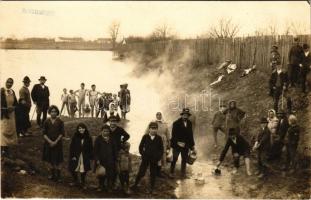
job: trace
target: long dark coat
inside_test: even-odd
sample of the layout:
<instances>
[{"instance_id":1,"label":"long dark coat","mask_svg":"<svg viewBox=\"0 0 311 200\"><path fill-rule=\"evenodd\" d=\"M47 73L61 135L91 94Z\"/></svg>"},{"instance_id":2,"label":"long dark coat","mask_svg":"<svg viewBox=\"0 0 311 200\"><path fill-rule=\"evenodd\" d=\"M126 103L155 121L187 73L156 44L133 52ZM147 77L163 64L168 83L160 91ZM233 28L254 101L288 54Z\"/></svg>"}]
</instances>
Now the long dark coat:
<instances>
[{"instance_id":1,"label":"long dark coat","mask_svg":"<svg viewBox=\"0 0 311 200\"><path fill-rule=\"evenodd\" d=\"M177 142L184 142L185 144L185 148L193 148L193 147L195 144L193 134L192 124L190 120L187 120L187 127L185 127L184 123L182 118L180 118L174 122L173 125L172 131L171 146L172 148L176 148L178 147Z\"/></svg>"},{"instance_id":2,"label":"long dark coat","mask_svg":"<svg viewBox=\"0 0 311 200\"><path fill-rule=\"evenodd\" d=\"M88 135L84 136L84 137L78 133L75 133L71 140L69 154L69 171L75 171L76 167L77 168L80 155L82 153L83 158L84 170L86 171L90 171L91 169L91 160L93 160L93 145L92 138ZM73 160L74 156L77 159ZM82 145L82 141L83 139L83 143Z\"/></svg>"},{"instance_id":3,"label":"long dark coat","mask_svg":"<svg viewBox=\"0 0 311 200\"><path fill-rule=\"evenodd\" d=\"M34 102L36 102L37 106L42 109L45 110L45 109L47 110L49 106L49 98L50 94L49 89L46 85L43 90L42 86L39 84L35 84L31 92L31 96Z\"/></svg>"}]
</instances>

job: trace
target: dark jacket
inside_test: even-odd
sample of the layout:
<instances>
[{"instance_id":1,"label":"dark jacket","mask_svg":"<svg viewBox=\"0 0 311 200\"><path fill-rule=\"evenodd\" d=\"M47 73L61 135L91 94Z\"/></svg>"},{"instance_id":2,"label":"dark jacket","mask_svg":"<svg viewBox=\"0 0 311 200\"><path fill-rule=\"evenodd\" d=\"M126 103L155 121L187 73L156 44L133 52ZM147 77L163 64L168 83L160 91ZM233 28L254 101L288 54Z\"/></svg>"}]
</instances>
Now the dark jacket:
<instances>
[{"instance_id":1,"label":"dark jacket","mask_svg":"<svg viewBox=\"0 0 311 200\"><path fill-rule=\"evenodd\" d=\"M155 138L152 140L150 135L149 134L145 134L142 138L142 139L139 146L139 151L142 156L142 159L145 160L153 162L157 162L160 161L163 155L164 151L163 143L162 139L159 135L155 135Z\"/></svg>"},{"instance_id":2,"label":"dark jacket","mask_svg":"<svg viewBox=\"0 0 311 200\"><path fill-rule=\"evenodd\" d=\"M300 133L300 127L297 125L293 125L295 126L290 126L288 129L287 136L287 140L288 144L297 145L299 141Z\"/></svg>"},{"instance_id":3,"label":"dark jacket","mask_svg":"<svg viewBox=\"0 0 311 200\"><path fill-rule=\"evenodd\" d=\"M311 52L309 52L308 56L305 56L305 54L303 54L302 65L303 66L302 69L304 72L308 72L310 71L311 61Z\"/></svg>"},{"instance_id":4,"label":"dark jacket","mask_svg":"<svg viewBox=\"0 0 311 200\"><path fill-rule=\"evenodd\" d=\"M292 46L289 52L289 59L288 59L290 64L294 65L298 65L302 63L303 55L304 52L302 47L298 44L294 44L296 45Z\"/></svg>"},{"instance_id":5,"label":"dark jacket","mask_svg":"<svg viewBox=\"0 0 311 200\"><path fill-rule=\"evenodd\" d=\"M274 71L271 75L270 79L269 84L270 89L273 89L273 87L276 87L278 75L277 71ZM281 87L285 86L286 88L288 83L288 78L287 73L282 71L279 75L280 77L280 83Z\"/></svg>"},{"instance_id":6,"label":"dark jacket","mask_svg":"<svg viewBox=\"0 0 311 200\"><path fill-rule=\"evenodd\" d=\"M95 161L99 161L102 166L105 167L114 167L116 162L117 154L116 150L116 146L111 138L110 138L108 142L107 143L101 135L100 135L95 139L94 148L94 157ZM96 169L96 165L95 168L93 169Z\"/></svg>"},{"instance_id":7,"label":"dark jacket","mask_svg":"<svg viewBox=\"0 0 311 200\"><path fill-rule=\"evenodd\" d=\"M91 170L91 160L93 160L93 145L92 138L88 135L83 137L77 133L75 133L71 140L69 152L69 170L74 172L77 167L80 155L82 153L83 158L84 170L87 171ZM82 141L83 139L83 144L81 143ZM76 158L74 161L73 158Z\"/></svg>"},{"instance_id":8,"label":"dark jacket","mask_svg":"<svg viewBox=\"0 0 311 200\"><path fill-rule=\"evenodd\" d=\"M31 107L31 99L30 92L28 88L23 86L19 91L19 96L20 100L24 100L26 103L26 105L27 107Z\"/></svg>"},{"instance_id":9,"label":"dark jacket","mask_svg":"<svg viewBox=\"0 0 311 200\"><path fill-rule=\"evenodd\" d=\"M283 141L285 137L289 127L288 121L287 119L283 119L282 123L280 118L280 120L278 122L277 130L277 134L280 138L280 141Z\"/></svg>"},{"instance_id":10,"label":"dark jacket","mask_svg":"<svg viewBox=\"0 0 311 200\"><path fill-rule=\"evenodd\" d=\"M195 144L193 136L192 124L190 120L187 120L187 127L184 126L184 123L182 118L180 118L174 122L173 125L172 129L171 146L172 148L176 148L178 147L177 142L181 142L185 143L185 148L193 148L193 147Z\"/></svg>"},{"instance_id":11,"label":"dark jacket","mask_svg":"<svg viewBox=\"0 0 311 200\"><path fill-rule=\"evenodd\" d=\"M34 102L40 107L45 106L43 107L48 108L49 106L49 98L50 94L49 89L46 85L43 90L42 86L39 84L35 84L31 92L31 96Z\"/></svg>"},{"instance_id":12,"label":"dark jacket","mask_svg":"<svg viewBox=\"0 0 311 200\"><path fill-rule=\"evenodd\" d=\"M7 107L6 97L5 92L6 89L5 88L1 88L1 119L2 119L6 118L9 119L9 113ZM14 102L13 106L17 106L18 103L16 97L15 93L12 89L14 96Z\"/></svg>"},{"instance_id":13,"label":"dark jacket","mask_svg":"<svg viewBox=\"0 0 311 200\"><path fill-rule=\"evenodd\" d=\"M223 161L230 147L231 147L232 153L232 154L237 153L240 155L249 155L250 151L250 146L248 142L243 136L239 135L237 135L236 138L236 143L235 143L230 139L232 138L228 138L225 146L222 152L219 160L222 161Z\"/></svg>"},{"instance_id":14,"label":"dark jacket","mask_svg":"<svg viewBox=\"0 0 311 200\"><path fill-rule=\"evenodd\" d=\"M115 130L113 132L111 129L111 138L116 146L116 151L118 152L121 148L121 144L127 141L130 137L130 135L122 128L118 126L117 126Z\"/></svg>"},{"instance_id":15,"label":"dark jacket","mask_svg":"<svg viewBox=\"0 0 311 200\"><path fill-rule=\"evenodd\" d=\"M240 121L244 118L246 113L242 110L236 107L232 109L230 108L229 108L224 111L224 113L226 116L226 121L225 119L226 127L227 129L234 128L239 128L240 124Z\"/></svg>"},{"instance_id":16,"label":"dark jacket","mask_svg":"<svg viewBox=\"0 0 311 200\"><path fill-rule=\"evenodd\" d=\"M222 127L224 124L226 118L225 114L220 111L217 111L214 116L212 122L213 127Z\"/></svg>"},{"instance_id":17,"label":"dark jacket","mask_svg":"<svg viewBox=\"0 0 311 200\"><path fill-rule=\"evenodd\" d=\"M259 151L269 151L269 150L271 146L270 137L271 137L271 133L268 127L263 128L265 129L261 129L257 136L258 148Z\"/></svg>"}]
</instances>

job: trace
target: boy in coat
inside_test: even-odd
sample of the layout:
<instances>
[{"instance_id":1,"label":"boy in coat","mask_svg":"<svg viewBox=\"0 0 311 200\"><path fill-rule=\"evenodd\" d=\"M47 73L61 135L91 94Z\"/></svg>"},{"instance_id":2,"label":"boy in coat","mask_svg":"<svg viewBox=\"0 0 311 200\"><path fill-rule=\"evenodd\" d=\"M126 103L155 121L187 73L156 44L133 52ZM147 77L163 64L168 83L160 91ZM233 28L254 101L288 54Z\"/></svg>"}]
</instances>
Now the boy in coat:
<instances>
[{"instance_id":1,"label":"boy in coat","mask_svg":"<svg viewBox=\"0 0 311 200\"><path fill-rule=\"evenodd\" d=\"M267 159L268 161L271 145L270 141L271 135L271 133L268 127L268 120L264 117L262 117L260 122L261 126L261 129L257 136L257 138L254 146L253 147L253 151L257 150L258 170L258 178L261 178L265 176L267 172L268 164Z\"/></svg>"},{"instance_id":2,"label":"boy in coat","mask_svg":"<svg viewBox=\"0 0 311 200\"><path fill-rule=\"evenodd\" d=\"M158 124L155 122L151 122L149 125L149 134L146 134L143 136L139 146L139 151L141 155L142 161L136 178L135 183L132 188L133 190L137 190L137 187L140 181L144 176L146 172L148 167L150 167L150 193L152 193L154 189L155 185L156 176L158 163L161 159L164 152L163 149L163 143L162 138L158 135L157 134L158 128Z\"/></svg>"},{"instance_id":3,"label":"boy in coat","mask_svg":"<svg viewBox=\"0 0 311 200\"><path fill-rule=\"evenodd\" d=\"M239 164L240 157L243 156L245 160L246 171L248 176L252 175L251 171L250 170L250 158L249 160L250 152L250 146L247 140L238 133L236 129L231 128L229 131L228 138L225 146L220 156L219 161L217 165L217 168L219 168L225 157L230 147L231 147L231 149L234 161L234 166L235 168L232 173L234 174L238 172L237 171L240 165Z\"/></svg>"},{"instance_id":4,"label":"boy in coat","mask_svg":"<svg viewBox=\"0 0 311 200\"><path fill-rule=\"evenodd\" d=\"M188 119L191 114L190 115L190 111L188 108L184 108L182 112L180 113L181 117L173 123L171 142L170 143L173 150L173 161L171 162L170 173L170 177L174 178L174 173L177 160L178 160L179 155L180 153L182 158L181 161L181 174L182 178L186 178L186 167L189 150L195 151L195 147L194 149L195 144L193 134L192 124L190 120Z\"/></svg>"}]
</instances>

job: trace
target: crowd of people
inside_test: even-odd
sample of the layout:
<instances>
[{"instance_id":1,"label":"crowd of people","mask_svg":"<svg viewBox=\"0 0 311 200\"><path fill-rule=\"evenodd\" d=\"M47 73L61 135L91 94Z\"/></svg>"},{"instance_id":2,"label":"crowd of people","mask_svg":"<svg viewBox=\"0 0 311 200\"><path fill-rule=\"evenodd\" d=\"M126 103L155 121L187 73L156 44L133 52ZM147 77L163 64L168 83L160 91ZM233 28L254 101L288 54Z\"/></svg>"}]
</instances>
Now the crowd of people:
<instances>
[{"instance_id":1,"label":"crowd of people","mask_svg":"<svg viewBox=\"0 0 311 200\"><path fill-rule=\"evenodd\" d=\"M60 111L56 105L50 105L50 93L44 75L39 78L39 84L35 85L30 93L29 88L31 80L26 76L23 80L24 86L19 90L19 101L12 87L14 83L12 78L7 79L5 87L1 88L1 156L10 156L9 146L17 144L17 137L29 134L29 129L31 125L29 116L32 102L35 104L37 116L36 121L38 126L42 130L44 143L42 154L42 159L50 164L51 172L49 178L54 181L61 181L61 165L64 160L62 139L65 135L65 126L60 116L65 107L70 117L74 118L77 111L79 117L85 117L90 112L92 117L105 118L100 132L93 141L86 124L79 123L71 139L68 160L68 169L72 176L71 186L78 185L85 189L87 188L86 179L89 171L93 171L98 179L98 191L108 191L116 189L118 177L122 189L126 194L138 190L140 181L145 175L148 167L150 171L150 194L154 191L156 180L159 177L175 178L175 166L181 153L181 178L187 178L186 168L188 164L193 164L193 159L190 155L196 155L195 143L193 132L193 125L189 118L191 114L189 108L184 108L180 114L180 118L173 122L171 133L168 128L168 124L164 122L161 112L156 113L155 120L149 123L139 145L139 152L141 156L141 163L134 184L130 187L129 177L132 170L132 156L129 152L130 148L130 134L117 124L121 120L117 110L120 106L122 120L126 119L126 115L130 110L131 96L126 84L121 85L118 94L101 93L96 90L96 86L92 85L90 90L85 88L85 84L81 83L80 89L75 91L64 89L61 97L62 103ZM270 93L274 100L274 109L269 110L267 116L260 119L260 130L253 145L244 138L241 133L241 122L245 119L246 113L237 106L237 101L228 101L228 107L223 104L215 114L212 123L215 148L219 145L217 135L219 131L224 132L226 141L217 164L217 169L221 166L230 147L231 147L234 163L234 169L233 174L237 172L240 165L240 157L244 157L247 175L252 175L250 156L251 152L257 152L258 176L263 178L269 171L269 163L282 157L282 149L286 147L286 162L284 170L294 170L296 165L296 154L299 141L300 129L297 123L297 119L291 108L291 97L287 97L288 112L278 108L280 96L290 87L295 87L299 82L302 86L302 91L306 92L306 75L310 69L311 62L308 45L304 44L302 48L298 43L290 51L289 55L290 69L288 73L282 71L281 58L277 51L277 46L273 46L271 53L271 65L273 69L270 81ZM85 105L87 95L89 99L89 106ZM166 171L169 161L171 166ZM51 115L48 119L47 114Z\"/></svg>"}]
</instances>

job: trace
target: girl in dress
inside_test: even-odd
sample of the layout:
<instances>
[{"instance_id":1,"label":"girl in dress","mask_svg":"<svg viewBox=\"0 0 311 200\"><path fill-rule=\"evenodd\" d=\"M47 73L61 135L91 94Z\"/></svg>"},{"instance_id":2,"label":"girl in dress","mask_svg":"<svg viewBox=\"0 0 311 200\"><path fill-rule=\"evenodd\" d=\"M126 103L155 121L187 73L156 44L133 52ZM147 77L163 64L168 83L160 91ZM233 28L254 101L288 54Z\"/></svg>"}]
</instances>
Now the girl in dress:
<instances>
[{"instance_id":1,"label":"girl in dress","mask_svg":"<svg viewBox=\"0 0 311 200\"><path fill-rule=\"evenodd\" d=\"M43 127L44 146L43 147L43 161L44 161L48 162L51 166L51 174L49 177L50 180L56 181L60 181L60 170L59 166L63 161L63 152L62 137L63 137L65 133L64 126L64 122L58 117L60 113L58 108L54 105L53 105L48 108L48 113L51 117L45 121Z\"/></svg>"},{"instance_id":2,"label":"girl in dress","mask_svg":"<svg viewBox=\"0 0 311 200\"><path fill-rule=\"evenodd\" d=\"M73 186L78 185L78 173L80 173L81 185L83 189L87 189L86 185L85 184L85 180L87 172L91 170L91 160L93 160L93 144L92 139L85 124L84 123L80 123L77 127L76 131L72 138L70 146L69 155L69 170L71 173L73 178L73 182L69 185Z\"/></svg>"}]
</instances>

